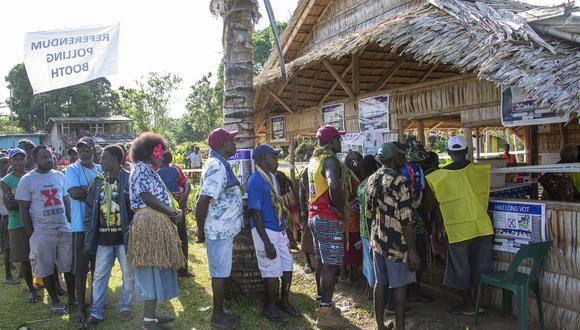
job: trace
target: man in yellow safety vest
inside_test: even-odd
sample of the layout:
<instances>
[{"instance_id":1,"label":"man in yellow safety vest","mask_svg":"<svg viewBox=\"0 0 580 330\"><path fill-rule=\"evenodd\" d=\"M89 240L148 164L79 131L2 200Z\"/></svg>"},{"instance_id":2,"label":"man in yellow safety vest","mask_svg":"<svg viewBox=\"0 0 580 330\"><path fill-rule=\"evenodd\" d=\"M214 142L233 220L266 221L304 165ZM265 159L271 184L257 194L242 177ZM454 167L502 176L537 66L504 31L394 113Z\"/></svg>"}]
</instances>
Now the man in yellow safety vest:
<instances>
[{"instance_id":1,"label":"man in yellow safety vest","mask_svg":"<svg viewBox=\"0 0 580 330\"><path fill-rule=\"evenodd\" d=\"M443 234L438 230L444 226L448 241L447 256L444 284L448 287L461 290L463 294L463 305L459 306L450 311L467 315L474 315L474 309L472 289L478 285L480 274L491 271L491 263L493 239L493 227L487 212L489 203L490 183L490 166L486 164L475 164L466 159L468 149L463 137L455 136L448 141L448 153L453 162L444 168L431 173L426 178L436 206L435 219L437 231L435 239L442 240Z\"/></svg>"}]
</instances>

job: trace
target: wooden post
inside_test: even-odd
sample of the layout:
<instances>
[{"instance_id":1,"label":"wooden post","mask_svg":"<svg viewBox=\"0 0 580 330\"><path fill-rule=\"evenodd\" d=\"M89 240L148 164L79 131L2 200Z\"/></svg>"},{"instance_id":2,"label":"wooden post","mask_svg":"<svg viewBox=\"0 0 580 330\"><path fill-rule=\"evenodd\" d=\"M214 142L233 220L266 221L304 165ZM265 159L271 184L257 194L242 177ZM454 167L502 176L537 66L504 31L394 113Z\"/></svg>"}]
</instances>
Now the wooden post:
<instances>
[{"instance_id":1,"label":"wooden post","mask_svg":"<svg viewBox=\"0 0 580 330\"><path fill-rule=\"evenodd\" d=\"M538 144L539 140L538 135L538 125L529 126L529 131L530 153L530 161L531 165L539 165L539 153ZM530 199L538 199L538 183L532 185L532 189ZM537 175L532 175L533 178L537 178Z\"/></svg>"},{"instance_id":2,"label":"wooden post","mask_svg":"<svg viewBox=\"0 0 580 330\"><path fill-rule=\"evenodd\" d=\"M477 127L475 128L476 140L476 159L480 159L481 157L481 145L480 132L479 127Z\"/></svg>"},{"instance_id":3,"label":"wooden post","mask_svg":"<svg viewBox=\"0 0 580 330\"><path fill-rule=\"evenodd\" d=\"M424 147L425 145L425 137L424 124L423 120L418 120L418 124L417 131L418 140Z\"/></svg>"},{"instance_id":4,"label":"wooden post","mask_svg":"<svg viewBox=\"0 0 580 330\"><path fill-rule=\"evenodd\" d=\"M357 96L360 94L360 56L358 52L354 52L352 56L352 87L354 95Z\"/></svg>"},{"instance_id":5,"label":"wooden post","mask_svg":"<svg viewBox=\"0 0 580 330\"><path fill-rule=\"evenodd\" d=\"M404 137L405 131L405 121L403 120L397 120L398 126L398 139L400 143L405 143L405 135Z\"/></svg>"},{"instance_id":6,"label":"wooden post","mask_svg":"<svg viewBox=\"0 0 580 330\"><path fill-rule=\"evenodd\" d=\"M560 143L560 149L562 149L566 143L566 139L565 132L564 124L562 123L559 124Z\"/></svg>"},{"instance_id":7,"label":"wooden post","mask_svg":"<svg viewBox=\"0 0 580 330\"><path fill-rule=\"evenodd\" d=\"M465 127L463 128L464 134L464 138L468 148L467 160L473 161L473 145L471 128Z\"/></svg>"},{"instance_id":8,"label":"wooden post","mask_svg":"<svg viewBox=\"0 0 580 330\"><path fill-rule=\"evenodd\" d=\"M289 149L290 155L290 162L291 166L290 173L290 178L292 183L295 188L297 187L296 182L295 162L295 151L294 140L294 136L292 135L289 140L290 140L290 145Z\"/></svg>"}]
</instances>

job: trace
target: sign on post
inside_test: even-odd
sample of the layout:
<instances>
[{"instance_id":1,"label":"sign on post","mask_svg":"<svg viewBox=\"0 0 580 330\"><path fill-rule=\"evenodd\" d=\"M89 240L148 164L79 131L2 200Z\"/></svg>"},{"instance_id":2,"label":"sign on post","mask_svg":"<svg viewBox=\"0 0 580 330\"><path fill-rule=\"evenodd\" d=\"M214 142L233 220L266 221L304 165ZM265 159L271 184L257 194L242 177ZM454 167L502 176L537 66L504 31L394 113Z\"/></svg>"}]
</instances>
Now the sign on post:
<instances>
[{"instance_id":1,"label":"sign on post","mask_svg":"<svg viewBox=\"0 0 580 330\"><path fill-rule=\"evenodd\" d=\"M26 33L24 48L24 60L26 69L34 94L40 93L82 83L117 73L118 67L118 47L120 24L111 26L47 31Z\"/></svg>"},{"instance_id":2,"label":"sign on post","mask_svg":"<svg viewBox=\"0 0 580 330\"><path fill-rule=\"evenodd\" d=\"M515 253L521 248L532 243L546 240L545 223L545 204L539 203L517 202L496 200L489 202L488 211L493 222L494 234L494 250Z\"/></svg>"}]
</instances>

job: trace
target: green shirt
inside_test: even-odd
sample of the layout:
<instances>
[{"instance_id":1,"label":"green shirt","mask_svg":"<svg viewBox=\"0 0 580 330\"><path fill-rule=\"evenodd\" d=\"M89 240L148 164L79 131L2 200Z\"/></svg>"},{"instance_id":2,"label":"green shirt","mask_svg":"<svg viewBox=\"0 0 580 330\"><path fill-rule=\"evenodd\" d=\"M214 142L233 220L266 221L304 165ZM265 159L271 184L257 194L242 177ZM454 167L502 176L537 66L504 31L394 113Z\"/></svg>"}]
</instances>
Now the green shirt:
<instances>
[{"instance_id":1,"label":"green shirt","mask_svg":"<svg viewBox=\"0 0 580 330\"><path fill-rule=\"evenodd\" d=\"M365 215L365 193L366 189L367 179L366 179L362 182L361 182L358 188L357 192L359 200L360 210L360 236L368 239L369 235L367 225L367 221Z\"/></svg>"},{"instance_id":2,"label":"green shirt","mask_svg":"<svg viewBox=\"0 0 580 330\"><path fill-rule=\"evenodd\" d=\"M19 211L17 208L16 210L8 209L8 218L9 216L8 225L8 230L18 229L19 228L23 228L23 224L21 220ZM0 180L9 186L10 190L14 196L16 193L16 189L20 181L21 177L16 176L10 173Z\"/></svg>"}]
</instances>

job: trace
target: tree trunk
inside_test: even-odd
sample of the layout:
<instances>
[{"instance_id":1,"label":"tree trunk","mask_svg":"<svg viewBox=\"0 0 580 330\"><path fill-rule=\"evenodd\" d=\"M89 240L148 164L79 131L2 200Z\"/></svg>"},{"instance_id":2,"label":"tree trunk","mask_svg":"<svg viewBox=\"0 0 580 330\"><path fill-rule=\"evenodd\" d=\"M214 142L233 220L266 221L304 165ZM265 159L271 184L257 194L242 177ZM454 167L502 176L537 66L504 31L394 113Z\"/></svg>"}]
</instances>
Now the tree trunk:
<instances>
[{"instance_id":1,"label":"tree trunk","mask_svg":"<svg viewBox=\"0 0 580 330\"><path fill-rule=\"evenodd\" d=\"M222 16L224 27L223 43L224 51L224 96L223 100L224 126L225 130L239 130L236 140L237 149L250 149L254 147L253 118L253 50L252 35L255 22L258 16L258 5L257 0L212 0L210 7L213 14ZM245 210L242 230L234 239L232 267L231 275L226 287L226 294L228 298L251 297L255 299L257 295L264 291L264 282L258 269L257 260L248 221L247 209Z\"/></svg>"},{"instance_id":2,"label":"tree trunk","mask_svg":"<svg viewBox=\"0 0 580 330\"><path fill-rule=\"evenodd\" d=\"M224 0L225 12L222 16L224 20L224 100L223 104L224 126L225 130L238 130L239 132L236 142L238 148L252 148L254 143L253 134L253 51L252 34L257 11L257 2L253 0Z\"/></svg>"}]
</instances>

